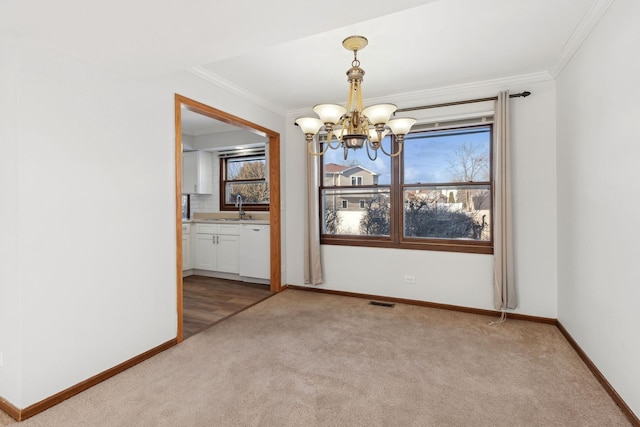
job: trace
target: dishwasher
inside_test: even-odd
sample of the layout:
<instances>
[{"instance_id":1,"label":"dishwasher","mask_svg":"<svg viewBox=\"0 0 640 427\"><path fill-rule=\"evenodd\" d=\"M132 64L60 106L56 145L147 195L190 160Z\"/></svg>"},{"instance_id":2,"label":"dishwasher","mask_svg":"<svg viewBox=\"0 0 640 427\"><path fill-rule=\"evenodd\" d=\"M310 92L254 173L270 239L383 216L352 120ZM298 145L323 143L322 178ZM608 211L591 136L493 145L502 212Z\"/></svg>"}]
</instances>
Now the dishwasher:
<instances>
[{"instance_id":1,"label":"dishwasher","mask_svg":"<svg viewBox=\"0 0 640 427\"><path fill-rule=\"evenodd\" d=\"M242 224L240 231L240 259L239 272L240 276L264 279L270 279L270 226L263 224Z\"/></svg>"}]
</instances>

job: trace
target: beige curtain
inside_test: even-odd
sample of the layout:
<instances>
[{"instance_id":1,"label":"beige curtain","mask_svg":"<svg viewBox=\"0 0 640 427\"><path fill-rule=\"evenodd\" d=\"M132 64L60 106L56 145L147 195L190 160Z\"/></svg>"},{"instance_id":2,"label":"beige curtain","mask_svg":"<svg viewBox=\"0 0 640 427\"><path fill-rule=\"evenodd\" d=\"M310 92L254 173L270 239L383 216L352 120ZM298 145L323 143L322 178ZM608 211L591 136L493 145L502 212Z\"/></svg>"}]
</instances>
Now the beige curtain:
<instances>
[{"instance_id":1,"label":"beige curtain","mask_svg":"<svg viewBox=\"0 0 640 427\"><path fill-rule=\"evenodd\" d=\"M517 307L516 291L514 277L512 217L511 178L511 166L509 112L509 94L507 90L498 94L494 118L494 153L495 159L494 192L494 307L498 310L513 309Z\"/></svg>"},{"instance_id":2,"label":"beige curtain","mask_svg":"<svg viewBox=\"0 0 640 427\"><path fill-rule=\"evenodd\" d=\"M323 283L320 247L319 199L319 157L305 153L307 160L307 174L306 178L307 186L307 195L304 250L305 250L304 263L304 276L305 283L315 285Z\"/></svg>"}]
</instances>

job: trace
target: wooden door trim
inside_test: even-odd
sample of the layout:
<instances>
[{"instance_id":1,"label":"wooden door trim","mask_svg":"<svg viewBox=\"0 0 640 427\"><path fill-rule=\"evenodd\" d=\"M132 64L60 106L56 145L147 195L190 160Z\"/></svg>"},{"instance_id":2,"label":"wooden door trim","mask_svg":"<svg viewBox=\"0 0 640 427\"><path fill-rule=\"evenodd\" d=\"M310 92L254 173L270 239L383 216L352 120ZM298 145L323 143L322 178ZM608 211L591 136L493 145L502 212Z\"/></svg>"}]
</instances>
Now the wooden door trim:
<instances>
[{"instance_id":1,"label":"wooden door trim","mask_svg":"<svg viewBox=\"0 0 640 427\"><path fill-rule=\"evenodd\" d=\"M281 274L281 217L280 206L281 202L280 183L280 134L256 124L181 95L175 94L174 100L175 118L175 169L176 237L177 315L178 319L177 336L177 342L181 342L183 338L183 289L182 266L182 214L181 210L182 186L182 150L181 127L181 109L183 105L189 110L238 127L269 139L269 181L270 201L269 205L270 215L270 291L277 292L283 290Z\"/></svg>"}]
</instances>

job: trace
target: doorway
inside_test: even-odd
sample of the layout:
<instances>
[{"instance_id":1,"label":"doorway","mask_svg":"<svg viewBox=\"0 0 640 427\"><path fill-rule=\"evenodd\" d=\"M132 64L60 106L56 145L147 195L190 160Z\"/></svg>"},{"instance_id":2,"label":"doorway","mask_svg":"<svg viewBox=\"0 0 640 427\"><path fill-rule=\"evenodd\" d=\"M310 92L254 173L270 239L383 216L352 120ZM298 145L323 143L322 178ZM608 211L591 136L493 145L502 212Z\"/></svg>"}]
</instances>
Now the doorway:
<instances>
[{"instance_id":1,"label":"doorway","mask_svg":"<svg viewBox=\"0 0 640 427\"><path fill-rule=\"evenodd\" d=\"M177 313L178 317L177 342L181 342L184 338L183 311L183 288L182 267L183 258L182 235L182 108L240 128L258 135L268 138L269 142L269 187L270 197L269 201L270 223L270 292L280 292L283 288L281 281L281 251L280 188L280 134L236 116L227 113L178 94L175 94L175 172L176 234L177 298Z\"/></svg>"}]
</instances>

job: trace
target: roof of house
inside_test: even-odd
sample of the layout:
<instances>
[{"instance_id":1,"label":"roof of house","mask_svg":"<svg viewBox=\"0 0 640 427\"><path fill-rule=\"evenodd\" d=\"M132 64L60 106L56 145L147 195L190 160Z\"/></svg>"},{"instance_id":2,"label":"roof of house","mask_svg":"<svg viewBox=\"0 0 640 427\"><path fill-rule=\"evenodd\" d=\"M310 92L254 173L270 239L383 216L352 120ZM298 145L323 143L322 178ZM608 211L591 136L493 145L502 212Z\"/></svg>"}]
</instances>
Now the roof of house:
<instances>
[{"instance_id":1,"label":"roof of house","mask_svg":"<svg viewBox=\"0 0 640 427\"><path fill-rule=\"evenodd\" d=\"M339 173L351 167L349 166L336 164L334 163L329 163L324 166L324 171L328 173Z\"/></svg>"},{"instance_id":2,"label":"roof of house","mask_svg":"<svg viewBox=\"0 0 640 427\"><path fill-rule=\"evenodd\" d=\"M360 165L342 165L333 163L329 163L324 166L324 173L332 173L334 174L339 173L343 173L346 171L356 168L358 168L368 172L372 175L379 175L379 174L364 167Z\"/></svg>"}]
</instances>

